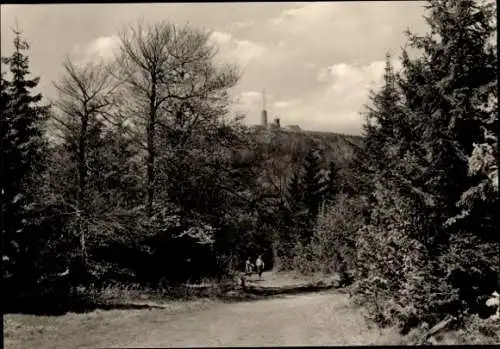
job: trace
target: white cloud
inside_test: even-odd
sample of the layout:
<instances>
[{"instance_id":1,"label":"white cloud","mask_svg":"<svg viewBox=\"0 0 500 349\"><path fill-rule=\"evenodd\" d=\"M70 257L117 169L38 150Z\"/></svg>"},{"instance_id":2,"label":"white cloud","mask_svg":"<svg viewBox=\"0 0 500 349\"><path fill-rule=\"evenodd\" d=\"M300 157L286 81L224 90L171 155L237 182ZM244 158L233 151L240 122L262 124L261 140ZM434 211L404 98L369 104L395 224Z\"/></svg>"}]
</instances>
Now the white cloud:
<instances>
[{"instance_id":1,"label":"white cloud","mask_svg":"<svg viewBox=\"0 0 500 349\"><path fill-rule=\"evenodd\" d=\"M106 61L111 60L114 56L119 46L119 38L116 36L106 36L104 37L100 37L88 43L84 44L75 44L74 51L77 57L77 63L83 63L98 59L102 59Z\"/></svg>"},{"instance_id":2,"label":"white cloud","mask_svg":"<svg viewBox=\"0 0 500 349\"><path fill-rule=\"evenodd\" d=\"M340 63L321 69L318 74L324 84L323 88L306 100L302 100L295 103L283 103L279 105L283 125L297 124L304 129L321 130L325 129L345 133L359 133L364 120L361 113L368 102L369 90L381 87L386 62L382 60L363 65L354 65L346 63ZM400 69L400 62L393 59L392 63L396 70ZM276 102L274 107L279 107Z\"/></svg>"},{"instance_id":3,"label":"white cloud","mask_svg":"<svg viewBox=\"0 0 500 349\"><path fill-rule=\"evenodd\" d=\"M90 54L97 54L105 58L109 58L113 57L113 51L117 48L119 44L119 40L117 36L111 36L109 37L101 37L94 41L90 46L88 50Z\"/></svg>"},{"instance_id":4,"label":"white cloud","mask_svg":"<svg viewBox=\"0 0 500 349\"><path fill-rule=\"evenodd\" d=\"M234 107L239 111L247 113L251 110L256 110L262 106L262 93L255 91L247 91L239 93L236 92L233 99L235 103Z\"/></svg>"},{"instance_id":5,"label":"white cloud","mask_svg":"<svg viewBox=\"0 0 500 349\"><path fill-rule=\"evenodd\" d=\"M265 50L263 46L257 44L246 40L236 40L236 44L235 55L239 60L242 65L246 65L253 59L258 58L262 56Z\"/></svg>"},{"instance_id":6,"label":"white cloud","mask_svg":"<svg viewBox=\"0 0 500 349\"><path fill-rule=\"evenodd\" d=\"M420 33L426 26L422 17L423 9L421 2L412 2L408 3L373 1L371 2L313 2L298 4L293 8L282 11L280 15L268 20L267 24L258 27L262 33L265 29L267 41L280 42L281 47L288 50L301 50L301 56L316 60L331 56L336 56L341 60L350 60L362 56L366 62L382 58L386 50L398 50L404 38L403 32L408 26ZM258 36L259 32L255 31L254 36Z\"/></svg>"},{"instance_id":7,"label":"white cloud","mask_svg":"<svg viewBox=\"0 0 500 349\"><path fill-rule=\"evenodd\" d=\"M295 100L279 100L281 101L276 101L273 105L273 107L280 109L287 108L292 106L296 104L298 102Z\"/></svg>"},{"instance_id":8,"label":"white cloud","mask_svg":"<svg viewBox=\"0 0 500 349\"><path fill-rule=\"evenodd\" d=\"M329 67L323 67L318 70L316 76L316 80L321 83L324 83L329 81L330 77L330 71Z\"/></svg>"},{"instance_id":9,"label":"white cloud","mask_svg":"<svg viewBox=\"0 0 500 349\"><path fill-rule=\"evenodd\" d=\"M331 87L336 91L341 92L363 88L375 88L379 87L385 70L386 62L384 61L375 61L363 66L351 65L345 63L335 64L329 67L328 66L329 76L332 81ZM394 70L397 71L401 69L401 64L399 60L394 59L390 60Z\"/></svg>"},{"instance_id":10,"label":"white cloud","mask_svg":"<svg viewBox=\"0 0 500 349\"><path fill-rule=\"evenodd\" d=\"M315 2L313 3L297 3L297 5L301 5L301 7L289 9L284 11L277 17L271 19L271 25L278 29L282 29L286 27L287 30L293 33L302 33L313 28L312 24L316 24L320 21L331 18L332 14L331 10L335 4L333 3Z\"/></svg>"},{"instance_id":11,"label":"white cloud","mask_svg":"<svg viewBox=\"0 0 500 349\"><path fill-rule=\"evenodd\" d=\"M232 23L231 26L237 29L242 29L246 28L255 24L255 21L239 21Z\"/></svg>"},{"instance_id":12,"label":"white cloud","mask_svg":"<svg viewBox=\"0 0 500 349\"><path fill-rule=\"evenodd\" d=\"M331 78L332 82L330 88L337 93L342 93L351 94L367 88L374 87L379 82L384 71L385 63L383 60L370 63L369 65L359 67L343 63L333 65L328 67L329 75L327 78Z\"/></svg>"},{"instance_id":13,"label":"white cloud","mask_svg":"<svg viewBox=\"0 0 500 349\"><path fill-rule=\"evenodd\" d=\"M231 62L239 63L241 66L245 66L253 60L262 56L265 51L265 47L257 43L246 40L240 40L233 37L227 32L214 31L211 35L211 39L217 44L220 50L219 51L220 56Z\"/></svg>"},{"instance_id":14,"label":"white cloud","mask_svg":"<svg viewBox=\"0 0 500 349\"><path fill-rule=\"evenodd\" d=\"M230 34L222 32L216 31L214 31L211 35L211 39L221 45L226 44L231 42L232 38Z\"/></svg>"},{"instance_id":15,"label":"white cloud","mask_svg":"<svg viewBox=\"0 0 500 349\"><path fill-rule=\"evenodd\" d=\"M252 102L256 100L257 99L262 98L262 94L261 92L253 91L248 91L241 93L240 96L241 99L246 102Z\"/></svg>"}]
</instances>

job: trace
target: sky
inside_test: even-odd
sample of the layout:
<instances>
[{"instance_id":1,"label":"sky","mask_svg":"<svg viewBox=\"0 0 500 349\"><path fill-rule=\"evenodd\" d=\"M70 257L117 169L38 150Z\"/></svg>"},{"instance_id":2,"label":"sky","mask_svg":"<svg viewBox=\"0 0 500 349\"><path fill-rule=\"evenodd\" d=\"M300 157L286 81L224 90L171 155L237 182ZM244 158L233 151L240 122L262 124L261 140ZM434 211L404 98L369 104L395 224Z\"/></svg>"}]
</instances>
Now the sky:
<instances>
[{"instance_id":1,"label":"sky","mask_svg":"<svg viewBox=\"0 0 500 349\"><path fill-rule=\"evenodd\" d=\"M16 5L1 5L1 48L3 57L12 51L12 29L17 23L30 44L31 73L41 77L39 88L46 98L55 98L52 82L58 80L62 73L62 62L67 54L77 63L99 56L107 59L112 57L118 46L117 34L123 26L141 20L152 23L166 20L179 25L188 24L211 32L211 40L218 44L220 59L241 66L242 75L238 84L231 92L235 100L234 111L244 113L247 124L259 123L262 106L262 90L266 90L266 105L269 120L279 116L282 125L299 125L302 129L353 134L360 134L364 119L361 113L369 99L369 90L380 86L387 52L392 54L395 66L399 66L398 58L406 41L404 31L408 28L417 33L425 33L428 29L423 16L425 12L422 1L355 1L331 2L180 3L163 3Z\"/></svg>"}]
</instances>

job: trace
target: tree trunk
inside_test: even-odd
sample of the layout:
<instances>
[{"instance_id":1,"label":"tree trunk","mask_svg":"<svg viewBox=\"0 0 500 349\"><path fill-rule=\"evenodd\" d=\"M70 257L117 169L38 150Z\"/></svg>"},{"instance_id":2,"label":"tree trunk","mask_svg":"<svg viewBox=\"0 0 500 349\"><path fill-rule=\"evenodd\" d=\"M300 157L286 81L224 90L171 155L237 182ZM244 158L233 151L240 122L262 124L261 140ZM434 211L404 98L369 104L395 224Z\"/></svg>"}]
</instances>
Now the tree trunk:
<instances>
[{"instance_id":1,"label":"tree trunk","mask_svg":"<svg viewBox=\"0 0 500 349\"><path fill-rule=\"evenodd\" d=\"M77 234L80 238L80 251L83 265L85 265L86 259L86 246L85 231L83 228L82 220L83 220L82 214L85 210L85 197L86 175L86 146L85 142L86 138L89 119L89 117L86 112L82 120L79 142L79 158L78 165L79 183L79 187L77 201Z\"/></svg>"},{"instance_id":2,"label":"tree trunk","mask_svg":"<svg viewBox=\"0 0 500 349\"><path fill-rule=\"evenodd\" d=\"M154 130L156 115L156 108L155 104L156 100L156 82L153 77L149 109L149 117L147 129L147 146L148 150L147 169L147 181L146 214L149 219L152 215L152 210L154 195L154 182L155 178L154 173L154 163L155 159L154 144Z\"/></svg>"},{"instance_id":3,"label":"tree trunk","mask_svg":"<svg viewBox=\"0 0 500 349\"><path fill-rule=\"evenodd\" d=\"M85 201L85 195L86 173L86 146L85 142L88 125L88 117L86 116L82 118L82 121L79 140L78 167L78 178L79 182L77 204L78 209L81 210L83 206L83 202Z\"/></svg>"},{"instance_id":4,"label":"tree trunk","mask_svg":"<svg viewBox=\"0 0 500 349\"><path fill-rule=\"evenodd\" d=\"M441 321L430 329L430 330L426 332L424 336L421 337L417 344L418 345L424 344L425 343L433 336L443 331L447 330L450 324L457 320L454 316L448 316L448 317Z\"/></svg>"},{"instance_id":5,"label":"tree trunk","mask_svg":"<svg viewBox=\"0 0 500 349\"><path fill-rule=\"evenodd\" d=\"M154 184L153 186L154 178L154 161L153 128L152 123L150 118L148 125L147 136L148 157L147 162L147 184L146 211L147 217L152 217L152 207L154 191Z\"/></svg>"}]
</instances>

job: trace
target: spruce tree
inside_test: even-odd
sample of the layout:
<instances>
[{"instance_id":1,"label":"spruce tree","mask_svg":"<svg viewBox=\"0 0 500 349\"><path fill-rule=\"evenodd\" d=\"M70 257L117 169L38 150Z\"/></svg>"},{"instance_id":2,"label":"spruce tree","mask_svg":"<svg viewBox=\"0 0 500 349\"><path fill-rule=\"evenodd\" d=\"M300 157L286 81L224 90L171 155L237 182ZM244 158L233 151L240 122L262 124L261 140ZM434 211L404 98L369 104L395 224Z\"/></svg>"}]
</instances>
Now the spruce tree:
<instances>
[{"instance_id":1,"label":"spruce tree","mask_svg":"<svg viewBox=\"0 0 500 349\"><path fill-rule=\"evenodd\" d=\"M401 91L398 86L398 75L394 70L391 60L391 56L387 53L385 71L383 77L383 84L379 91L372 91L370 98L370 104L367 108L366 122L363 126L364 133L363 144L356 152L355 166L359 180L358 186L364 187L366 192L373 192L376 186L388 188L399 181L396 169L404 155L412 136L411 125L401 110Z\"/></svg>"},{"instance_id":2,"label":"spruce tree","mask_svg":"<svg viewBox=\"0 0 500 349\"><path fill-rule=\"evenodd\" d=\"M397 146L400 141L409 135L405 133L399 108L400 102L400 94L396 83L397 79L391 61L391 56L387 53L385 71L383 77L383 85L380 90L370 96L371 104L368 108L367 116L367 122L364 126L365 135L364 139L365 151L365 166L369 173L381 172L386 166L388 161L394 161L394 156L397 155Z\"/></svg>"},{"instance_id":3,"label":"spruce tree","mask_svg":"<svg viewBox=\"0 0 500 349\"><path fill-rule=\"evenodd\" d=\"M285 200L287 207L284 217L285 221L289 227L297 230L295 234L302 242L307 243L312 235L314 225L321 205L326 199L328 192L328 187L324 172L321 166L321 159L317 147L311 145L303 162L298 169L293 175L288 184L285 196Z\"/></svg>"},{"instance_id":4,"label":"spruce tree","mask_svg":"<svg viewBox=\"0 0 500 349\"><path fill-rule=\"evenodd\" d=\"M485 238L477 239L489 223L488 235L496 230L492 212L497 205L488 200L474 204L466 200L494 191L496 179L492 176L494 159L499 157L493 150L496 106L493 102L496 98L496 54L491 41L495 28L493 21L493 6L470 0L460 1L437 0L428 2L427 9L430 15L426 18L431 32L422 36L407 32L410 48L420 51L420 57L412 58L405 48L402 54L402 69L396 78L396 87L401 96L389 115L396 116L397 123L378 128L370 125L368 141L372 142L371 147L382 146L386 154L376 165L386 164L386 169L373 167L376 203L372 209L371 226L360 233L359 259L371 260L377 267L372 269L365 265L357 275L363 279L381 277L394 283L395 292L390 295L390 304L402 296L411 303L419 320L436 321L443 312L475 311L472 307L481 294L491 292L495 272L498 268L498 257L491 253L496 249ZM391 238L401 256L392 256L388 265L387 259L370 251L376 242L381 250ZM406 268L403 276L394 277L392 267L397 265ZM478 219L478 210L470 211L474 206L487 214ZM407 253L411 254L412 262L402 263ZM391 102L381 110L391 110ZM455 219L461 215L468 216L466 220ZM469 212L461 212L463 204ZM408 314L402 314L402 318L408 319ZM384 271L386 265L392 266Z\"/></svg>"},{"instance_id":5,"label":"spruce tree","mask_svg":"<svg viewBox=\"0 0 500 349\"><path fill-rule=\"evenodd\" d=\"M319 211L320 206L324 199L326 191L325 178L321 165L321 158L318 149L313 145L308 151L304 160L303 169L304 176L303 179L304 201L307 207L309 219L313 223Z\"/></svg>"},{"instance_id":6,"label":"spruce tree","mask_svg":"<svg viewBox=\"0 0 500 349\"><path fill-rule=\"evenodd\" d=\"M303 176L301 167L295 172L293 174L289 181L285 195L285 200L289 209L293 211L302 203L304 199L303 194L302 180Z\"/></svg>"},{"instance_id":7,"label":"spruce tree","mask_svg":"<svg viewBox=\"0 0 500 349\"><path fill-rule=\"evenodd\" d=\"M10 284L13 291L17 286L25 290L31 282L35 282L35 258L39 236L36 233L36 225L40 215L37 209L39 191L41 187L43 173L45 169L47 146L42 134L43 125L48 115L48 106L41 105L42 95L33 93L39 82L39 78L31 78L29 68L29 57L25 54L29 48L20 31L16 29L14 41L14 51L10 57L2 57L2 64L9 68L10 80L2 75L1 91L2 137L2 164L1 169L2 191L2 212L3 218L2 231L3 259L7 262L4 276L17 280L14 284Z\"/></svg>"},{"instance_id":8,"label":"spruce tree","mask_svg":"<svg viewBox=\"0 0 500 349\"><path fill-rule=\"evenodd\" d=\"M340 168L336 165L335 161L330 161L328 165L327 175L324 184L325 184L324 197L326 201L334 202L337 196L342 190L342 186L340 174Z\"/></svg>"},{"instance_id":9,"label":"spruce tree","mask_svg":"<svg viewBox=\"0 0 500 349\"><path fill-rule=\"evenodd\" d=\"M298 241L302 235L305 228L305 218L307 215L307 208L304 202L303 173L302 167L298 167L289 180L285 190L283 204L280 211L282 220L284 227L281 239L281 243L287 246L286 250L293 247Z\"/></svg>"},{"instance_id":10,"label":"spruce tree","mask_svg":"<svg viewBox=\"0 0 500 349\"><path fill-rule=\"evenodd\" d=\"M412 150L412 154L421 164L414 176L414 185L431 196L428 220L434 231L436 242L446 242L446 235L442 223L459 212L456 204L465 190L470 187L474 179L468 175L468 162L467 155L472 152L474 143L480 142L482 138L481 127L491 115L483 110L479 102L488 100L490 94L484 87L489 86L497 80L495 49L491 50L491 38L495 31L492 21L494 11L492 4L482 6L478 1L467 0L458 2L442 1L430 1L427 7L430 14L426 19L431 28L431 32L424 36L419 36L408 32L410 46L423 51L422 57L418 59L410 59L407 53L403 52L403 65L405 74L400 84L404 92L406 113L413 122L413 133L418 141Z\"/></svg>"},{"instance_id":11,"label":"spruce tree","mask_svg":"<svg viewBox=\"0 0 500 349\"><path fill-rule=\"evenodd\" d=\"M47 116L48 107L40 105L42 94L33 94L32 90L39 84L39 78L29 78L29 59L25 52L29 49L29 45L23 38L21 32L15 30L14 51L11 57L2 57L2 63L8 66L11 74L11 82L2 77L2 134L3 150L2 187L5 197L4 203L8 205L28 205L33 201L32 192L33 187L31 181L35 180L36 175L40 175L43 170L45 150L46 144L42 137L42 128Z\"/></svg>"}]
</instances>

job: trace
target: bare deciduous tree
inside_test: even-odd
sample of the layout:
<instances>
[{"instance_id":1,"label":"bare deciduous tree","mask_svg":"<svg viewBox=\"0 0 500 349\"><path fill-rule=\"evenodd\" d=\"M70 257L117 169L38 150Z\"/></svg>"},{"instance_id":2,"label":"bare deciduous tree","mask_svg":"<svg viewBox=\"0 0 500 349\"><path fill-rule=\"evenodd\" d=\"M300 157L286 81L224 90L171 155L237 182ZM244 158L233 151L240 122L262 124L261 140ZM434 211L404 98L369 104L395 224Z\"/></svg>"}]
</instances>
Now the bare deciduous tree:
<instances>
[{"instance_id":1,"label":"bare deciduous tree","mask_svg":"<svg viewBox=\"0 0 500 349\"><path fill-rule=\"evenodd\" d=\"M189 138L200 125L209 126L208 120L215 120L227 112L228 99L227 90L238 82L238 75L232 67L216 67L213 61L217 49L211 45L209 33L186 26L180 28L166 22L153 25L145 25L138 23L136 27L131 25L121 33L121 50L118 60L120 68L116 76L128 87L128 101L135 113L136 124L144 128L147 147L147 180L146 213L148 217L152 217L154 197L157 132L157 126L161 126L168 139L166 143L176 148L183 147Z\"/></svg>"},{"instance_id":2,"label":"bare deciduous tree","mask_svg":"<svg viewBox=\"0 0 500 349\"><path fill-rule=\"evenodd\" d=\"M75 65L68 57L63 64L64 74L58 83L54 83L60 97L53 103L59 111L52 115L67 140L75 143L77 175L78 181L76 203L66 203L75 209L77 217L76 227L80 240L81 253L84 263L86 256L86 241L85 230L82 223L86 216L87 205L86 189L88 168L87 159L89 142L92 142L92 129L100 126L105 116L113 105L114 99L113 95L118 86L109 73L108 67L104 62L96 63L88 63L82 67Z\"/></svg>"}]
</instances>

